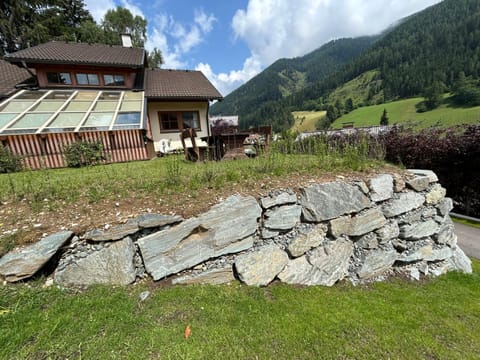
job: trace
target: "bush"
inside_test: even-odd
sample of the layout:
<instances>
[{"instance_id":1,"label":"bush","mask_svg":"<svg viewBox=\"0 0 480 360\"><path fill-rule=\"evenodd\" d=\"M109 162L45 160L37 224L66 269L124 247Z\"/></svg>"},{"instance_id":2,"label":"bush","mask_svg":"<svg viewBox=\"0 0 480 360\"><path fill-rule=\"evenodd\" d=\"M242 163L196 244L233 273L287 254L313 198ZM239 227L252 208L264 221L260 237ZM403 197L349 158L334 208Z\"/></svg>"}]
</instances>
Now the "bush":
<instances>
[{"instance_id":1,"label":"bush","mask_svg":"<svg viewBox=\"0 0 480 360\"><path fill-rule=\"evenodd\" d=\"M101 142L98 141L94 142L76 142L65 146L63 150L66 163L68 167L75 167L75 168L94 165L100 162L105 160L103 153L103 146Z\"/></svg>"},{"instance_id":2,"label":"bush","mask_svg":"<svg viewBox=\"0 0 480 360\"><path fill-rule=\"evenodd\" d=\"M18 172L23 170L23 168L20 156L14 154L7 148L0 144L0 173L7 173Z\"/></svg>"}]
</instances>

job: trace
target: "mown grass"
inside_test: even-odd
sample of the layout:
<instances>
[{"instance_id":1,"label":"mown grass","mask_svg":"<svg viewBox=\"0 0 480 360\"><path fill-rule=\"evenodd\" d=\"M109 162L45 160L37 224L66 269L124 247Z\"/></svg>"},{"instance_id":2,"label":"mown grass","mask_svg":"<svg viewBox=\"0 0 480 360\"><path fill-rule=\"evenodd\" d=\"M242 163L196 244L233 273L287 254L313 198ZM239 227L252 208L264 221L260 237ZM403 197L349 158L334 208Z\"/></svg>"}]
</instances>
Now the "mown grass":
<instances>
[{"instance_id":1,"label":"mown grass","mask_svg":"<svg viewBox=\"0 0 480 360\"><path fill-rule=\"evenodd\" d=\"M326 115L326 111L295 111L297 112L292 112L295 122L291 129L291 131L295 132L314 131L316 130L316 125L318 121Z\"/></svg>"},{"instance_id":2,"label":"mown grass","mask_svg":"<svg viewBox=\"0 0 480 360\"><path fill-rule=\"evenodd\" d=\"M32 285L12 285L0 287L0 359L11 359L253 359L477 359L480 345L480 262L474 261L474 273L470 275L453 273L418 283L400 280L355 287L345 283L330 288L320 287L299 288L281 284L272 285L267 288L251 288L235 283L229 286L198 286L159 288L146 284L123 288L93 287L84 292L76 293L54 287L41 288L41 279ZM139 301L139 293L148 289L152 294L143 302ZM192 329L191 338L184 339L184 329L188 324Z\"/></svg>"},{"instance_id":3,"label":"mown grass","mask_svg":"<svg viewBox=\"0 0 480 360\"><path fill-rule=\"evenodd\" d=\"M192 195L206 188L219 189L233 183L247 186L266 177L280 177L298 173L304 174L327 173L332 171L353 170L361 171L382 165L381 159L372 158L358 150L338 151L298 154L280 153L273 144L269 152L254 159L244 159L233 161L191 163L184 160L182 155L174 155L149 161L102 165L82 168L49 169L8 174L0 174L0 201L23 201L31 204L32 208L39 211L45 209L54 210L58 206L74 203L80 199L86 199L93 204L104 199L113 199L134 193L137 197L162 195L182 191L189 191ZM328 144L322 147L326 149Z\"/></svg>"},{"instance_id":4,"label":"mown grass","mask_svg":"<svg viewBox=\"0 0 480 360\"><path fill-rule=\"evenodd\" d=\"M451 216L453 221L456 222L473 227L480 228L480 222L478 222L466 219L460 218L454 217L456 216Z\"/></svg>"},{"instance_id":5,"label":"mown grass","mask_svg":"<svg viewBox=\"0 0 480 360\"><path fill-rule=\"evenodd\" d=\"M384 109L388 111L389 125L397 124L418 129L428 128L432 126L449 127L464 124L480 124L480 107L463 108L450 106L447 98L446 103L434 110L422 113L417 113L415 105L423 101L423 98L410 98L412 99L401 100L383 104L370 106L359 108L337 119L332 125L333 128L341 128L343 122L353 122L355 127L372 126L378 125Z\"/></svg>"}]
</instances>

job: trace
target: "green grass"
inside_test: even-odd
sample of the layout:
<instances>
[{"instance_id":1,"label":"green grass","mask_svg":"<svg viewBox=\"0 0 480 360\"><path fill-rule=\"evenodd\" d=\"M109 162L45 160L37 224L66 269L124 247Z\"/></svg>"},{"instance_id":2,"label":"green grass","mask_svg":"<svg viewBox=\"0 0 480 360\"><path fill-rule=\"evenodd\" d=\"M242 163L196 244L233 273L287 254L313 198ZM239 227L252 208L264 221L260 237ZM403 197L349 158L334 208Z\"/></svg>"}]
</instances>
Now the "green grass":
<instances>
[{"instance_id":1,"label":"green grass","mask_svg":"<svg viewBox=\"0 0 480 360\"><path fill-rule=\"evenodd\" d=\"M413 127L417 129L426 128L432 126L436 126L447 127L464 124L480 124L480 107L463 108L448 106L448 98L445 104L434 110L422 113L417 113L415 105L423 101L423 98L410 98L412 99L401 100L383 104L370 106L359 108L337 119L332 125L333 128L341 128L343 122L353 122L355 127L372 126L379 125L380 119L384 109L386 109L388 113L390 125L397 124Z\"/></svg>"},{"instance_id":2,"label":"green grass","mask_svg":"<svg viewBox=\"0 0 480 360\"><path fill-rule=\"evenodd\" d=\"M229 286L180 286L169 288L150 287L144 284L125 288L93 287L84 292L75 293L53 287L43 289L39 281L32 285L12 285L0 287L0 359L272 359L477 359L480 345L480 263L474 260L474 273L470 275L453 273L420 283L397 280L356 287L344 283L330 288L320 287L302 288L279 284L272 285L267 288L251 288L235 283ZM145 302L139 302L139 293L147 289L152 292ZM187 325L191 327L191 337L187 340L182 336Z\"/></svg>"},{"instance_id":3,"label":"green grass","mask_svg":"<svg viewBox=\"0 0 480 360\"><path fill-rule=\"evenodd\" d=\"M291 129L293 131L303 132L306 131L316 131L316 123L322 118L326 115L326 111L297 111L292 113L293 117L294 115L295 122Z\"/></svg>"},{"instance_id":4,"label":"green grass","mask_svg":"<svg viewBox=\"0 0 480 360\"><path fill-rule=\"evenodd\" d=\"M458 218L454 216L451 216L452 220L455 222L462 223L462 224L478 228L480 228L480 223L478 222L465 219Z\"/></svg>"},{"instance_id":5,"label":"green grass","mask_svg":"<svg viewBox=\"0 0 480 360\"><path fill-rule=\"evenodd\" d=\"M355 106L358 106L358 104L365 103L367 100L370 87L381 87L381 80L376 79L380 77L380 72L377 70L372 70L361 74L361 75L335 89L327 98L327 102L333 104L338 100L345 102L346 98L351 98ZM370 103L376 103L383 100L383 91L378 92L380 93L374 95L370 100Z\"/></svg>"}]
</instances>

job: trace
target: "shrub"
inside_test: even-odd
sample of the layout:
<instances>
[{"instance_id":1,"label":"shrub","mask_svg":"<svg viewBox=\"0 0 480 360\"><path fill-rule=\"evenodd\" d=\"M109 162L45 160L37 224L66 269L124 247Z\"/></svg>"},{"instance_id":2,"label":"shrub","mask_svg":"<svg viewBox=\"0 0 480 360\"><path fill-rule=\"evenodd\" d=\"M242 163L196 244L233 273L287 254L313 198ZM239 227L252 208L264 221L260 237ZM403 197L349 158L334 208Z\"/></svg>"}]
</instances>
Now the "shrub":
<instances>
[{"instance_id":1,"label":"shrub","mask_svg":"<svg viewBox=\"0 0 480 360\"><path fill-rule=\"evenodd\" d=\"M21 161L21 157L12 153L10 149L0 144L0 173L5 173L18 172L23 170L22 162Z\"/></svg>"},{"instance_id":2,"label":"shrub","mask_svg":"<svg viewBox=\"0 0 480 360\"><path fill-rule=\"evenodd\" d=\"M63 150L66 163L68 167L78 167L89 166L97 164L102 161L107 160L103 154L103 146L101 142L97 141L95 142L76 142L65 146Z\"/></svg>"}]
</instances>

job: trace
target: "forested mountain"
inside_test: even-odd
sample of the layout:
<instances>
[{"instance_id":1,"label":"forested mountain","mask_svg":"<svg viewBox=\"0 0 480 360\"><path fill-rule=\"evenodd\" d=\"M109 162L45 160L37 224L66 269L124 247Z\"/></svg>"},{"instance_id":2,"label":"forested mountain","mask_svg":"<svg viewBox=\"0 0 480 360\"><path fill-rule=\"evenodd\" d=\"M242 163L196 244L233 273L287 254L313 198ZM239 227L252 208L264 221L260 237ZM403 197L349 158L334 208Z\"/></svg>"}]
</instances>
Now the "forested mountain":
<instances>
[{"instance_id":1,"label":"forested mountain","mask_svg":"<svg viewBox=\"0 0 480 360\"><path fill-rule=\"evenodd\" d=\"M229 95L221 102L214 104L210 109L210 114L236 114L240 115L241 126L246 127L267 123L269 118L276 122L278 128L288 128L293 120L291 117L290 110L278 103L278 101L308 86L324 79L338 71L340 67L359 55L362 51L371 46L378 37L362 37L354 39L341 39L332 41L305 56L292 59L280 59ZM252 109L257 110L252 113Z\"/></svg>"},{"instance_id":2,"label":"forested mountain","mask_svg":"<svg viewBox=\"0 0 480 360\"><path fill-rule=\"evenodd\" d=\"M367 49L330 76L324 77L283 98L273 101L256 103L244 112L241 106L221 109L223 113L231 112L239 114L243 125L272 123L278 131L285 128L283 119L277 125L274 118L261 118L262 113L269 109L300 110L315 107L338 112L344 111L344 104L329 104L329 94L346 83L351 82L366 72L374 72L373 83L364 85L369 87L368 96L383 101L414 96L423 96L433 90L454 90L459 81L466 82L470 89L478 88L478 79L480 79L480 0L446 0L405 19L397 26L387 32ZM226 99L230 105L244 103L241 97L234 99ZM252 94L248 96L264 100L264 94L257 92ZM245 91L240 87L232 96L236 97Z\"/></svg>"}]
</instances>

